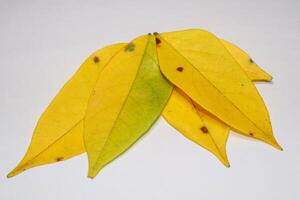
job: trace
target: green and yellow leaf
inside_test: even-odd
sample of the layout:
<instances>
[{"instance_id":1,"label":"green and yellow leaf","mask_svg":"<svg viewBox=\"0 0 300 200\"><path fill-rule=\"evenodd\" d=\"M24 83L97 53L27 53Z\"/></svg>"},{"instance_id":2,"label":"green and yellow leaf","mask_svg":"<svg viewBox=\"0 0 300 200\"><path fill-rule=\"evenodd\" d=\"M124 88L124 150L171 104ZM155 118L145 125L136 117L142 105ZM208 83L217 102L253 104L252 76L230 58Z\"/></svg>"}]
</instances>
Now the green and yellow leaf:
<instances>
[{"instance_id":1,"label":"green and yellow leaf","mask_svg":"<svg viewBox=\"0 0 300 200\"><path fill-rule=\"evenodd\" d=\"M125 151L150 129L152 125L160 115L165 106L170 95L173 87L161 74L159 68L157 58L155 39L154 35L148 35L139 37L128 44L124 50L118 53L102 72L89 102L84 123L84 135L86 150L88 154L89 164L89 171L88 176L92 178L107 164Z\"/></svg>"}]
</instances>

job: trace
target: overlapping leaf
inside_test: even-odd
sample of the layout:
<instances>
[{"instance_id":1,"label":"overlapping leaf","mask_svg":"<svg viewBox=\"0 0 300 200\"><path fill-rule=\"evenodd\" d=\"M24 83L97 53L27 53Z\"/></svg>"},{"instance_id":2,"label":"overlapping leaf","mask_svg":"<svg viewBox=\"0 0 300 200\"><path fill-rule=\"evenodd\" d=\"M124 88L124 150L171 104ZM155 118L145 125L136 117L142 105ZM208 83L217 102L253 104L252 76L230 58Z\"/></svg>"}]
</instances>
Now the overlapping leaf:
<instances>
[{"instance_id":1,"label":"overlapping leaf","mask_svg":"<svg viewBox=\"0 0 300 200\"><path fill-rule=\"evenodd\" d=\"M226 143L230 129L264 141L281 150L281 148L274 138L268 113L260 96L251 81L271 81L272 77L257 66L247 54L236 46L224 40L219 39L210 33L202 30L187 30L160 34L140 36L128 44L117 44L106 47L94 53L85 61L77 72L65 85L51 103L41 117L34 132L31 143L26 154L19 164L7 177L13 176L31 167L64 160L86 151L89 159L89 177L94 178L103 167L125 151L149 130L164 109L163 115L166 120L188 138L213 153L225 166L229 166L226 151Z\"/></svg>"},{"instance_id":2,"label":"overlapping leaf","mask_svg":"<svg viewBox=\"0 0 300 200\"><path fill-rule=\"evenodd\" d=\"M33 134L31 142L26 154L22 160L14 170L8 174L9 178L25 170L36 166L59 161L67 159L83 152L84 152L84 146L82 138L83 126L82 120L83 120L89 97L97 80L100 73L110 61L117 52L124 48L125 44L113 44L115 45L108 46L95 52L81 65L79 69L74 75L63 87L44 112L38 122Z\"/></svg>"},{"instance_id":3,"label":"overlapping leaf","mask_svg":"<svg viewBox=\"0 0 300 200\"><path fill-rule=\"evenodd\" d=\"M230 127L206 111L179 89L175 88L163 113L164 118L175 128L187 138L203 147L214 154L225 166L229 167L230 165L227 156L226 149L226 145L230 129ZM271 76L258 67L246 53L236 46L226 41L221 40L225 47L237 61L252 81L271 81Z\"/></svg>"},{"instance_id":4,"label":"overlapping leaf","mask_svg":"<svg viewBox=\"0 0 300 200\"><path fill-rule=\"evenodd\" d=\"M214 116L218 118L235 130L248 136L254 137L272 145L277 148L282 149L274 138L268 112L259 93L240 65L223 45L221 41L211 33L201 30L186 30L176 32L164 33L160 35L156 34L157 39L160 43L157 49L161 71L172 83L182 90L198 104Z\"/></svg>"}]
</instances>

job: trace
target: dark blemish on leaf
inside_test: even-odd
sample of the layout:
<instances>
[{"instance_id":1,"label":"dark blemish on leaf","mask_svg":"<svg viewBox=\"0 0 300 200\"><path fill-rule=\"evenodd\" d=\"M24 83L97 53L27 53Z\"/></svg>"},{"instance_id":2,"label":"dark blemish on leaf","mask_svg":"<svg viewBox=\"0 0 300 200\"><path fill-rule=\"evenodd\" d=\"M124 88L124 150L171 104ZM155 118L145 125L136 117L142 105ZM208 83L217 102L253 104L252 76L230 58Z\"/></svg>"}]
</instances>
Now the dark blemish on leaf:
<instances>
[{"instance_id":1,"label":"dark blemish on leaf","mask_svg":"<svg viewBox=\"0 0 300 200\"><path fill-rule=\"evenodd\" d=\"M146 35L150 35L149 36L153 34L149 33Z\"/></svg>"},{"instance_id":2,"label":"dark blemish on leaf","mask_svg":"<svg viewBox=\"0 0 300 200\"><path fill-rule=\"evenodd\" d=\"M208 132L208 130L206 126L203 126L200 128L203 133L207 134Z\"/></svg>"},{"instance_id":3,"label":"dark blemish on leaf","mask_svg":"<svg viewBox=\"0 0 300 200\"><path fill-rule=\"evenodd\" d=\"M158 32L153 32L154 35L159 35Z\"/></svg>"},{"instance_id":4,"label":"dark blemish on leaf","mask_svg":"<svg viewBox=\"0 0 300 200\"><path fill-rule=\"evenodd\" d=\"M156 37L155 40L156 38L156 45L158 46L161 42L161 40L160 39Z\"/></svg>"},{"instance_id":5,"label":"dark blemish on leaf","mask_svg":"<svg viewBox=\"0 0 300 200\"><path fill-rule=\"evenodd\" d=\"M180 72L181 72L185 69L182 67L177 67L177 69L176 70Z\"/></svg>"},{"instance_id":6,"label":"dark blemish on leaf","mask_svg":"<svg viewBox=\"0 0 300 200\"><path fill-rule=\"evenodd\" d=\"M63 157L57 157L56 160L58 162L63 160L65 158Z\"/></svg>"},{"instance_id":7,"label":"dark blemish on leaf","mask_svg":"<svg viewBox=\"0 0 300 200\"><path fill-rule=\"evenodd\" d=\"M250 63L254 63L253 59L251 57L249 60Z\"/></svg>"},{"instance_id":8,"label":"dark blemish on leaf","mask_svg":"<svg viewBox=\"0 0 300 200\"><path fill-rule=\"evenodd\" d=\"M96 55L93 59L94 62L97 63L100 61L99 57L97 56Z\"/></svg>"},{"instance_id":9,"label":"dark blemish on leaf","mask_svg":"<svg viewBox=\"0 0 300 200\"><path fill-rule=\"evenodd\" d=\"M135 44L131 42L125 47L124 51L125 49L125 52L131 52L135 50Z\"/></svg>"},{"instance_id":10,"label":"dark blemish on leaf","mask_svg":"<svg viewBox=\"0 0 300 200\"><path fill-rule=\"evenodd\" d=\"M250 136L254 136L254 134L253 133L249 133Z\"/></svg>"}]
</instances>

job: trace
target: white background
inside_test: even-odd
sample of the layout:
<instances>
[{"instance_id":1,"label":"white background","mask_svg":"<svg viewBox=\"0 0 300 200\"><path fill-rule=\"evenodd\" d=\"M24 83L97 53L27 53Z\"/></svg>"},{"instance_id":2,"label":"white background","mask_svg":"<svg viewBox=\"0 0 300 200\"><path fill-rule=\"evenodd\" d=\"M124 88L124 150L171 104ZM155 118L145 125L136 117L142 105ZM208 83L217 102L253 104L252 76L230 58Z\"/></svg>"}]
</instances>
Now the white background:
<instances>
[{"instance_id":1,"label":"white background","mask_svg":"<svg viewBox=\"0 0 300 200\"><path fill-rule=\"evenodd\" d=\"M26 1L0 0L0 118L1 122L0 147L0 199L5 200L92 199L115 200L128 199L132 200L181 199L265 199L300 199L300 147L299 116L300 36L300 0L249 0L223 1L219 0L169 1L150 0L146 1L104 1L90 0L78 1L74 0L66 1ZM267 145L235 134L230 135L228 146L228 152L231 165L229 169L223 167L217 159L205 150L185 138L161 119L155 125L146 136L125 154L101 171L99 175L93 180L86 178L87 170L86 156L82 155L61 163L35 168L11 179L6 179L6 175L22 157L30 141L32 131L40 115L52 98L90 53L99 48L112 43L128 41L141 34L156 31L171 31L189 28L204 28L238 45L248 52L258 64L274 76L273 84L258 84L259 89L269 109L276 137L285 149L282 153Z\"/></svg>"}]
</instances>

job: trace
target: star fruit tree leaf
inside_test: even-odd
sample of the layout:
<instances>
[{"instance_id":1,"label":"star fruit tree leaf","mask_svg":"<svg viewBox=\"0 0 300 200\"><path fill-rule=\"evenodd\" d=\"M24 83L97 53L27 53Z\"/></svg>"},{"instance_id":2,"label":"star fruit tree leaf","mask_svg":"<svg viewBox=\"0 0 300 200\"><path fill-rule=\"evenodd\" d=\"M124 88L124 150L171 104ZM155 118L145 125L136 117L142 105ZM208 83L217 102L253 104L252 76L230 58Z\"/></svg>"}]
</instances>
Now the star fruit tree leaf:
<instances>
[{"instance_id":1,"label":"star fruit tree leaf","mask_svg":"<svg viewBox=\"0 0 300 200\"><path fill-rule=\"evenodd\" d=\"M119 50L123 49L126 44L119 43L105 47L97 51L87 58L87 59L73 76L63 87L55 97L40 118L34 131L31 143L24 157L15 169L8 174L8 178L14 176L30 168L37 166L64 160L79 154L85 151L82 137L83 127L83 120L89 97L97 81L99 74Z\"/></svg>"},{"instance_id":2,"label":"star fruit tree leaf","mask_svg":"<svg viewBox=\"0 0 300 200\"><path fill-rule=\"evenodd\" d=\"M91 178L95 177L100 170L107 164L125 151L139 139L143 135L144 135L160 115L166 104L172 91L173 86L163 77L158 66L155 39L154 35L145 35L137 38L128 44L124 51L119 52L115 57L101 73L98 81L89 102L84 123L84 139L89 161L89 169L88 176Z\"/></svg>"},{"instance_id":3,"label":"star fruit tree leaf","mask_svg":"<svg viewBox=\"0 0 300 200\"><path fill-rule=\"evenodd\" d=\"M199 105L213 115L235 130L241 133L261 140L279 149L282 149L274 137L268 113L263 101L257 90L241 66L215 35L203 30L192 29L188 30L158 34L156 34L156 40L160 41L157 47L158 57L162 73L166 76L169 81L182 90Z\"/></svg>"}]
</instances>

